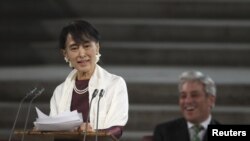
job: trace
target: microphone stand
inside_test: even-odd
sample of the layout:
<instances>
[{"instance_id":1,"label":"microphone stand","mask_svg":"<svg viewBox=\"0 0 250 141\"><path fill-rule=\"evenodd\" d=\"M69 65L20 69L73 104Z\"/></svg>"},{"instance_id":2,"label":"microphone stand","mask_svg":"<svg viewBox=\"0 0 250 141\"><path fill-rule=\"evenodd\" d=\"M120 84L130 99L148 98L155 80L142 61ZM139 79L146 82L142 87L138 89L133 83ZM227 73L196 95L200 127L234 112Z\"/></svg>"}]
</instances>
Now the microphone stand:
<instances>
[{"instance_id":1,"label":"microphone stand","mask_svg":"<svg viewBox=\"0 0 250 141\"><path fill-rule=\"evenodd\" d=\"M99 96L97 108L97 117L96 121L97 119L96 124L96 130L95 137L95 141L98 141L98 129L99 115L99 107L100 99L103 97L104 91L105 90L101 89Z\"/></svg>"},{"instance_id":2,"label":"microphone stand","mask_svg":"<svg viewBox=\"0 0 250 141\"><path fill-rule=\"evenodd\" d=\"M29 104L28 111L26 117L26 119L23 131L26 131L28 121L30 112L31 105L34 99L35 99L42 94L45 89L43 88L37 93L36 94L31 100ZM24 139L24 134L22 134L22 138L21 141L25 140Z\"/></svg>"},{"instance_id":3,"label":"microphone stand","mask_svg":"<svg viewBox=\"0 0 250 141\"><path fill-rule=\"evenodd\" d=\"M91 102L90 100L89 110L86 122L85 127L85 129L83 141L87 140L86 139L87 132L88 124L89 117L92 103L92 101L96 96L97 95L99 90L97 89L95 89L92 95Z\"/></svg>"},{"instance_id":4,"label":"microphone stand","mask_svg":"<svg viewBox=\"0 0 250 141\"><path fill-rule=\"evenodd\" d=\"M25 99L26 99L31 95L37 90L36 86L35 88L30 91L30 92L26 94L26 96L22 98L19 104L18 110L15 118L11 132L9 137L8 141L11 141L14 130L16 125L17 119L18 119L20 110L23 103Z\"/></svg>"}]
</instances>

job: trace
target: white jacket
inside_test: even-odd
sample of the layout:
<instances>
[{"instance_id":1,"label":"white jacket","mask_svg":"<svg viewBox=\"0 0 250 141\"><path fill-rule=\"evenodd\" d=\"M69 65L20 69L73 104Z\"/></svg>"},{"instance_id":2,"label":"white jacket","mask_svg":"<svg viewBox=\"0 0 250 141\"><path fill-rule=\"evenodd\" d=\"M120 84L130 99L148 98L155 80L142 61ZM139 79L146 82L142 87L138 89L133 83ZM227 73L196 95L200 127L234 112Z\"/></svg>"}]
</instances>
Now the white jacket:
<instances>
[{"instance_id":1,"label":"white jacket","mask_svg":"<svg viewBox=\"0 0 250 141\"><path fill-rule=\"evenodd\" d=\"M98 129L104 129L108 128L112 126L123 126L127 123L128 119L128 110L129 106L127 88L125 81L122 77L109 73L98 65L96 65L95 71L90 79L89 84L89 102L90 102L93 92L96 88L100 91L102 88L105 91L103 96L100 100L99 107L99 116ZM77 72L74 68L70 73L66 79L63 83L56 87L50 102L50 116L54 116L62 112L66 111L70 111L71 102L73 89ZM90 124L94 130L96 127L97 109L97 105L99 97L99 93L92 101L90 112Z\"/></svg>"}]
</instances>

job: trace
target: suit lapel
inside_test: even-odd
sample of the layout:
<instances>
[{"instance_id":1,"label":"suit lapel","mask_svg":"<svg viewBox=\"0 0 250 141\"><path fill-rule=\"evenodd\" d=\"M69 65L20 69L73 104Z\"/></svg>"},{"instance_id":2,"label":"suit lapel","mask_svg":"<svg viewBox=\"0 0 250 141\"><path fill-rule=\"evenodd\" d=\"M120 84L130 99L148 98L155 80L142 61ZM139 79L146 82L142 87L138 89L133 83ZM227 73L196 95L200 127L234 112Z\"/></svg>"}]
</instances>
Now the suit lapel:
<instances>
[{"instance_id":1,"label":"suit lapel","mask_svg":"<svg viewBox=\"0 0 250 141\"><path fill-rule=\"evenodd\" d=\"M219 122L213 119L212 119L210 123L210 125L219 124L221 124ZM202 141L207 141L208 135L207 129L206 131Z\"/></svg>"},{"instance_id":2,"label":"suit lapel","mask_svg":"<svg viewBox=\"0 0 250 141\"><path fill-rule=\"evenodd\" d=\"M189 133L186 121L184 119L179 122L179 127L176 128L180 131L177 131L175 137L176 135L176 140L174 141L190 141Z\"/></svg>"}]
</instances>

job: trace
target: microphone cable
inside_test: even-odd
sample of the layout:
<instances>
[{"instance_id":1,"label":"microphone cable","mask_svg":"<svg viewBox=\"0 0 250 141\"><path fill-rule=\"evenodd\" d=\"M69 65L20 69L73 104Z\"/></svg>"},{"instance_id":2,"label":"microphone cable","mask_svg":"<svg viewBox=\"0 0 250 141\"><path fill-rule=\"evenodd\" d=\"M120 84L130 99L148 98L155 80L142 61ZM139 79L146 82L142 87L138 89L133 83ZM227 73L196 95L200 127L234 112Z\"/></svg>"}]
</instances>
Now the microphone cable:
<instances>
[{"instance_id":1,"label":"microphone cable","mask_svg":"<svg viewBox=\"0 0 250 141\"><path fill-rule=\"evenodd\" d=\"M10 135L8 141L11 141L14 130L16 125L17 119L18 119L21 107L25 99L26 99L31 95L38 89L36 87L33 89L24 96L21 100L19 104L19 105L15 119L13 125L12 129L10 133Z\"/></svg>"},{"instance_id":2,"label":"microphone cable","mask_svg":"<svg viewBox=\"0 0 250 141\"><path fill-rule=\"evenodd\" d=\"M85 127L85 129L83 141L87 140L86 139L87 131L88 126L88 122L90 114L91 107L92 103L92 101L97 95L99 91L98 89L95 89L92 95L92 97L90 103L89 110L86 122Z\"/></svg>"},{"instance_id":3,"label":"microphone cable","mask_svg":"<svg viewBox=\"0 0 250 141\"><path fill-rule=\"evenodd\" d=\"M100 100L103 96L104 95L104 91L105 90L101 89L99 96L97 108L97 113L96 126L95 139L95 141L98 141L98 129L99 115L99 106Z\"/></svg>"},{"instance_id":4,"label":"microphone cable","mask_svg":"<svg viewBox=\"0 0 250 141\"><path fill-rule=\"evenodd\" d=\"M29 117L31 106L34 99L35 99L42 94L45 89L43 88L37 93L36 94L31 100L29 103L28 111L26 117L26 119L23 131L25 132L26 130ZM24 134L23 132L21 141L25 140L24 139Z\"/></svg>"}]
</instances>

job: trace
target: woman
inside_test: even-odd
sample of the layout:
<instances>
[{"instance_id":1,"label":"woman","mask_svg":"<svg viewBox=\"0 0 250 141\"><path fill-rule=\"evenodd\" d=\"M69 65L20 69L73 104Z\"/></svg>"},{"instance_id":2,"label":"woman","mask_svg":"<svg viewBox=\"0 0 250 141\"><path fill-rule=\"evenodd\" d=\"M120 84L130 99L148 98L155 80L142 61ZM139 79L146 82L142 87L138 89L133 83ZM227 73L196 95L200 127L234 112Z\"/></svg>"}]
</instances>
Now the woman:
<instances>
[{"instance_id":1,"label":"woman","mask_svg":"<svg viewBox=\"0 0 250 141\"><path fill-rule=\"evenodd\" d=\"M100 99L99 108L98 129L107 131L114 135L118 138L121 137L123 128L127 122L128 118L128 97L126 84L123 78L108 72L97 64L100 56L100 43L99 45L100 36L97 30L89 23L85 21L80 20L73 22L62 29L60 36L59 46L64 56L65 61L69 63L69 66L73 68L63 83L56 87L50 102L50 115L53 116L65 111L71 111L76 110L80 113L82 113L84 122L80 127L81 130L93 130L96 128L97 120L97 109L99 94L93 100L91 104L91 109L89 109L92 96L95 89L100 90L98 91L104 90L104 96ZM85 122L89 122L87 129L85 129ZM88 116L89 113L89 121L86 121Z\"/></svg>"}]
</instances>

